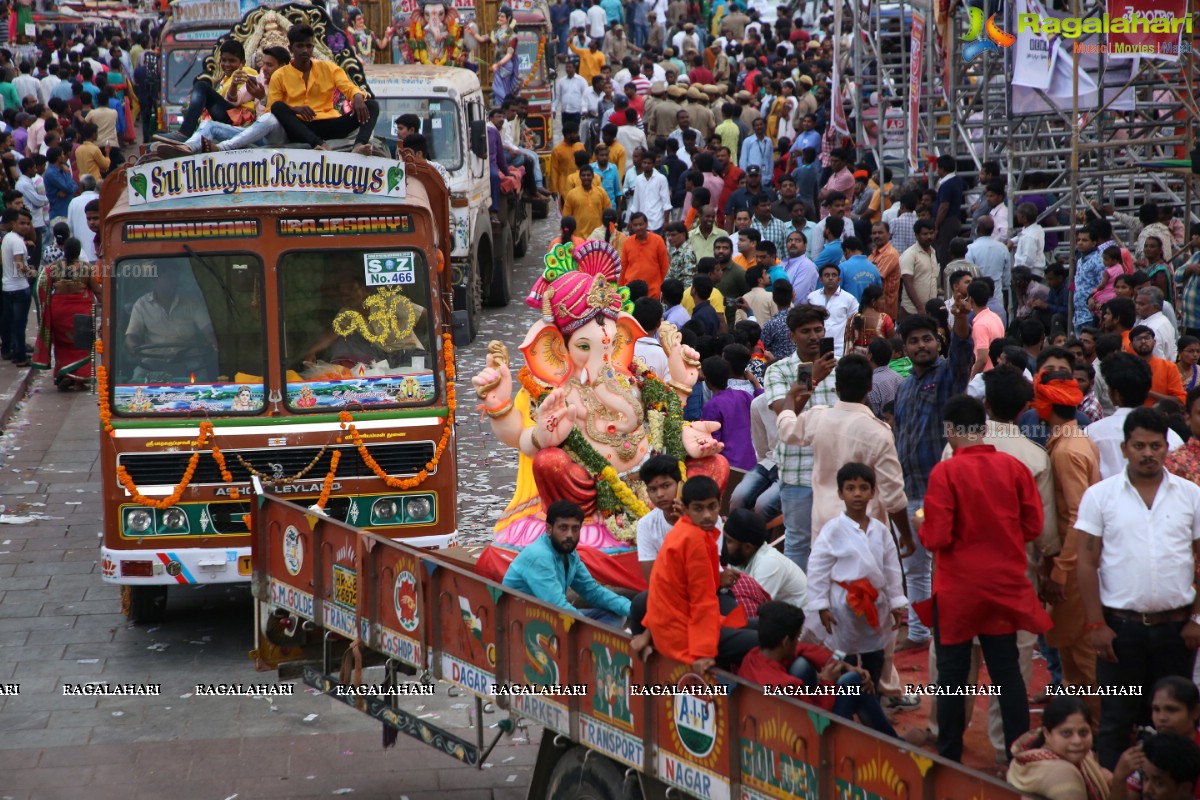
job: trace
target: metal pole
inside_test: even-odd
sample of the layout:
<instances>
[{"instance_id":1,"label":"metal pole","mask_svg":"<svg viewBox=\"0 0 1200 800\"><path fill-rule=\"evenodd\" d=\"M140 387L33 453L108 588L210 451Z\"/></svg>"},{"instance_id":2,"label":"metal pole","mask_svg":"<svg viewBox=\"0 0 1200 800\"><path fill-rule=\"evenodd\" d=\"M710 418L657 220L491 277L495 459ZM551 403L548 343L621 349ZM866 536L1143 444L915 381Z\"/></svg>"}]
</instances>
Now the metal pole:
<instances>
[{"instance_id":1,"label":"metal pole","mask_svg":"<svg viewBox=\"0 0 1200 800\"><path fill-rule=\"evenodd\" d=\"M1078 212L1080 203L1079 180L1079 52L1072 46L1073 69L1072 74L1073 87L1072 100L1072 123L1073 135L1071 141L1070 166L1071 184L1071 219L1070 238L1071 257L1070 280L1073 286L1077 272L1077 263L1075 246L1078 222ZM1073 292L1068 298L1069 323L1074 323L1074 297ZM1079 0L1071 0L1072 15L1078 17L1080 12L1079 7ZM1073 325L1069 324L1069 331ZM1078 331L1073 332L1078 335Z\"/></svg>"}]
</instances>

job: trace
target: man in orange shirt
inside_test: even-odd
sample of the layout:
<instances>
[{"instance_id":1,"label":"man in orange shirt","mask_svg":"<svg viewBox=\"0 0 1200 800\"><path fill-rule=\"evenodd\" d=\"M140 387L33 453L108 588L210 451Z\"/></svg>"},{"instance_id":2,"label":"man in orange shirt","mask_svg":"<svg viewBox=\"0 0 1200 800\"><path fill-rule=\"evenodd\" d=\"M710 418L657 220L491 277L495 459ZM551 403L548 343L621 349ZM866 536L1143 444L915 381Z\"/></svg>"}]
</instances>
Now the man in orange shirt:
<instances>
[{"instance_id":1,"label":"man in orange shirt","mask_svg":"<svg viewBox=\"0 0 1200 800\"><path fill-rule=\"evenodd\" d=\"M879 272L882 280L884 292L885 311L893 320L897 320L900 279L899 254L890 241L891 236L888 224L883 222L876 222L872 227L871 239L873 247L869 259Z\"/></svg>"},{"instance_id":2,"label":"man in orange shirt","mask_svg":"<svg viewBox=\"0 0 1200 800\"><path fill-rule=\"evenodd\" d=\"M695 476L685 482L682 492L683 515L667 534L652 567L648 594L633 598L629 622L635 634L632 644L635 651L642 652L649 644L666 656L689 665L701 673L714 666L732 670L757 643L757 632L745 628L747 620L743 610L730 595L718 595L721 582L717 544L721 534L716 526L719 520L721 491L716 481L706 476ZM645 609L644 616L638 617L642 601Z\"/></svg>"},{"instance_id":3,"label":"man in orange shirt","mask_svg":"<svg viewBox=\"0 0 1200 800\"><path fill-rule=\"evenodd\" d=\"M1152 378L1151 388L1145 405L1151 406L1159 400L1175 399L1182 405L1186 405L1186 393L1183 388L1181 376L1177 366L1168 360L1154 356L1155 336L1153 329L1145 325L1137 325L1130 332L1129 343L1135 354L1147 362L1151 368Z\"/></svg>"},{"instance_id":4,"label":"man in orange shirt","mask_svg":"<svg viewBox=\"0 0 1200 800\"><path fill-rule=\"evenodd\" d=\"M268 91L267 105L291 142L306 143L315 150L329 150L324 140L343 138L357 130L353 153L371 155L370 138L375 128L380 106L354 83L340 67L329 61L313 61L314 31L309 25L300 24L291 26L287 33L292 62L278 69L272 76ZM333 107L333 93L335 88L351 100L351 112L343 115Z\"/></svg>"},{"instance_id":5,"label":"man in orange shirt","mask_svg":"<svg viewBox=\"0 0 1200 800\"><path fill-rule=\"evenodd\" d=\"M668 272L669 266L669 259L666 245L662 237L648 230L647 216L641 212L634 212L629 218L629 233L622 247L621 256L622 270L619 284L623 286L634 280L644 280L649 288L649 296L658 299L660 295L661 285Z\"/></svg>"}]
</instances>

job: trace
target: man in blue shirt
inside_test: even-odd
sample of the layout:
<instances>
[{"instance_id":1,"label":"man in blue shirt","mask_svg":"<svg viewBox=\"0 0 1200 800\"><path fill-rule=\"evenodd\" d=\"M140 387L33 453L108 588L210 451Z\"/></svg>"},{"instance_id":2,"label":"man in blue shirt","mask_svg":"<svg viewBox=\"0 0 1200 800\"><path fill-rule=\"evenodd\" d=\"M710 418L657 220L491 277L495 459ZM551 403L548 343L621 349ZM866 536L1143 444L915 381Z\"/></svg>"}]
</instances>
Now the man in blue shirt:
<instances>
[{"instance_id":1,"label":"man in blue shirt","mask_svg":"<svg viewBox=\"0 0 1200 800\"><path fill-rule=\"evenodd\" d=\"M583 510L572 501L559 500L552 503L546 511L547 532L522 550L509 566L502 585L533 596L546 603L577 612L597 621L612 625L620 625L629 614L630 601L605 588L592 577L576 551L584 516ZM572 588L591 608L578 610L567 600L566 589Z\"/></svg>"},{"instance_id":2,"label":"man in blue shirt","mask_svg":"<svg viewBox=\"0 0 1200 800\"><path fill-rule=\"evenodd\" d=\"M905 346L905 355L912 361L912 371L897 390L894 409L896 446L905 481L905 488L914 530L919 529L930 472L940 460L947 440L942 420L942 408L950 397L964 392L975 357L967 303L960 298L954 305L949 358L940 357L937 323L930 317L920 314L910 315L899 324L899 335ZM915 552L906 561L905 568L910 605L929 598L932 593L932 557L918 539ZM924 645L930 638L930 631L910 609L908 642L897 645L898 650Z\"/></svg>"},{"instance_id":3,"label":"man in blue shirt","mask_svg":"<svg viewBox=\"0 0 1200 800\"><path fill-rule=\"evenodd\" d=\"M47 149L47 167L43 177L50 210L49 220L53 221L59 217L66 218L69 204L78 192L78 186L72 175L68 155L61 147L55 146Z\"/></svg>"},{"instance_id":4,"label":"man in blue shirt","mask_svg":"<svg viewBox=\"0 0 1200 800\"><path fill-rule=\"evenodd\" d=\"M1076 246L1077 244L1073 325L1076 333L1086 326L1094 324L1093 314L1088 306L1088 301L1099 286L1104 273L1104 266L1098 246L1100 241L1092 223L1085 228L1077 231Z\"/></svg>"},{"instance_id":5,"label":"man in blue shirt","mask_svg":"<svg viewBox=\"0 0 1200 800\"><path fill-rule=\"evenodd\" d=\"M855 237L851 236L842 241L841 245L845 258L841 265L841 288L854 297L857 302L861 303L863 291L868 285L879 285L882 289L882 281L879 271L868 259L864 253L864 247L861 241Z\"/></svg>"},{"instance_id":6,"label":"man in blue shirt","mask_svg":"<svg viewBox=\"0 0 1200 800\"><path fill-rule=\"evenodd\" d=\"M842 238L845 225L845 218L830 216L825 218L824 236L825 242L814 262L818 272L825 264L839 265L844 259L844 242Z\"/></svg>"},{"instance_id":7,"label":"man in blue shirt","mask_svg":"<svg viewBox=\"0 0 1200 800\"><path fill-rule=\"evenodd\" d=\"M934 221L937 234L936 247L939 263L945 264L951 260L949 253L949 243L958 236L962 226L965 184L962 178L956 175L956 160L951 156L944 154L937 159L937 172L939 179L937 186L937 203L934 209Z\"/></svg>"},{"instance_id":8,"label":"man in blue shirt","mask_svg":"<svg viewBox=\"0 0 1200 800\"><path fill-rule=\"evenodd\" d=\"M738 166L747 171L752 166L756 166L763 172L763 181L770 184L774 163L774 143L766 134L766 119L759 117L753 121L753 135L746 138L742 144L738 160Z\"/></svg>"},{"instance_id":9,"label":"man in blue shirt","mask_svg":"<svg viewBox=\"0 0 1200 800\"><path fill-rule=\"evenodd\" d=\"M567 51L567 44L569 33L569 23L571 8L562 0L558 0L550 8L550 16L553 33L558 43L558 54L566 56Z\"/></svg>"}]
</instances>

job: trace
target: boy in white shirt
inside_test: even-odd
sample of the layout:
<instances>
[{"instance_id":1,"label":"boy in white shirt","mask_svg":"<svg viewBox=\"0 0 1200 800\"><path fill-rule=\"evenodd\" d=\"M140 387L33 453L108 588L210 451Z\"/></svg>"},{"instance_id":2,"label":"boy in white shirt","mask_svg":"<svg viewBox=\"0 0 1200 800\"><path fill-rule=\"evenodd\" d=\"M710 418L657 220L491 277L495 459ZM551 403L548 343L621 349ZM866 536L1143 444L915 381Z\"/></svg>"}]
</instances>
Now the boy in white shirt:
<instances>
[{"instance_id":1,"label":"boy in white shirt","mask_svg":"<svg viewBox=\"0 0 1200 800\"><path fill-rule=\"evenodd\" d=\"M639 477L644 484L653 507L649 514L640 519L637 526L637 538L638 560L648 581L653 564L668 532L672 529L683 513L683 507L680 497L682 478L678 461L667 455L659 455L650 458L641 466ZM718 554L723 546L723 539L718 537L717 546ZM718 531L724 529L719 517L716 524Z\"/></svg>"},{"instance_id":2,"label":"boy in white shirt","mask_svg":"<svg viewBox=\"0 0 1200 800\"><path fill-rule=\"evenodd\" d=\"M868 465L852 462L841 467L837 474L838 496L846 505L845 513L828 522L814 540L808 564L808 612L817 613L835 651L847 654L844 661L867 669L873 682L879 684L885 658L885 651L907 614L908 601L904 595L898 549L890 532L884 525L867 514L867 509L876 492L875 471Z\"/></svg>"}]
</instances>

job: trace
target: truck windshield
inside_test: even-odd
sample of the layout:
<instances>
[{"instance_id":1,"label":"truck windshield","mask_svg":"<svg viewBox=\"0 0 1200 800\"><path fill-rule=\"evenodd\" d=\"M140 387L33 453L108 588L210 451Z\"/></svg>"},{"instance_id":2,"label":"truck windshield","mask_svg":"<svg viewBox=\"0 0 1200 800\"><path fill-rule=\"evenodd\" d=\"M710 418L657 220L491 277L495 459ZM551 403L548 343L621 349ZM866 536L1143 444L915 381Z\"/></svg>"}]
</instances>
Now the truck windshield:
<instances>
[{"instance_id":1,"label":"truck windshield","mask_svg":"<svg viewBox=\"0 0 1200 800\"><path fill-rule=\"evenodd\" d=\"M166 58L166 102L173 104L182 104L187 102L194 80L202 74L204 59L212 50L196 49L177 49L169 52Z\"/></svg>"},{"instance_id":2,"label":"truck windshield","mask_svg":"<svg viewBox=\"0 0 1200 800\"><path fill-rule=\"evenodd\" d=\"M381 110L375 134L392 144L396 142L395 122L401 114L415 114L422 122L421 132L428 146L430 160L436 160L450 173L462 167L463 159L460 132L460 118L457 104L449 98L416 98L378 97Z\"/></svg>"},{"instance_id":3,"label":"truck windshield","mask_svg":"<svg viewBox=\"0 0 1200 800\"><path fill-rule=\"evenodd\" d=\"M173 257L123 258L116 267L121 279L113 281L115 324L110 337L113 343L113 411L124 414L166 414L195 412L259 413L264 407L264 327L261 260L253 254L204 254Z\"/></svg>"},{"instance_id":4,"label":"truck windshield","mask_svg":"<svg viewBox=\"0 0 1200 800\"><path fill-rule=\"evenodd\" d=\"M528 78L525 88L539 88L545 86L546 65L544 60L538 64L536 73L531 77L529 76L534 64L538 62L537 55L542 36L538 31L530 30L518 30L517 56L519 61L519 72L523 81Z\"/></svg>"},{"instance_id":5,"label":"truck windshield","mask_svg":"<svg viewBox=\"0 0 1200 800\"><path fill-rule=\"evenodd\" d=\"M437 350L430 324L428 267L423 252L410 248L394 248L387 251L339 250L291 252L281 256L279 263L287 406L295 411L323 411L345 407L380 407L431 404L438 394L435 373Z\"/></svg>"}]
</instances>

